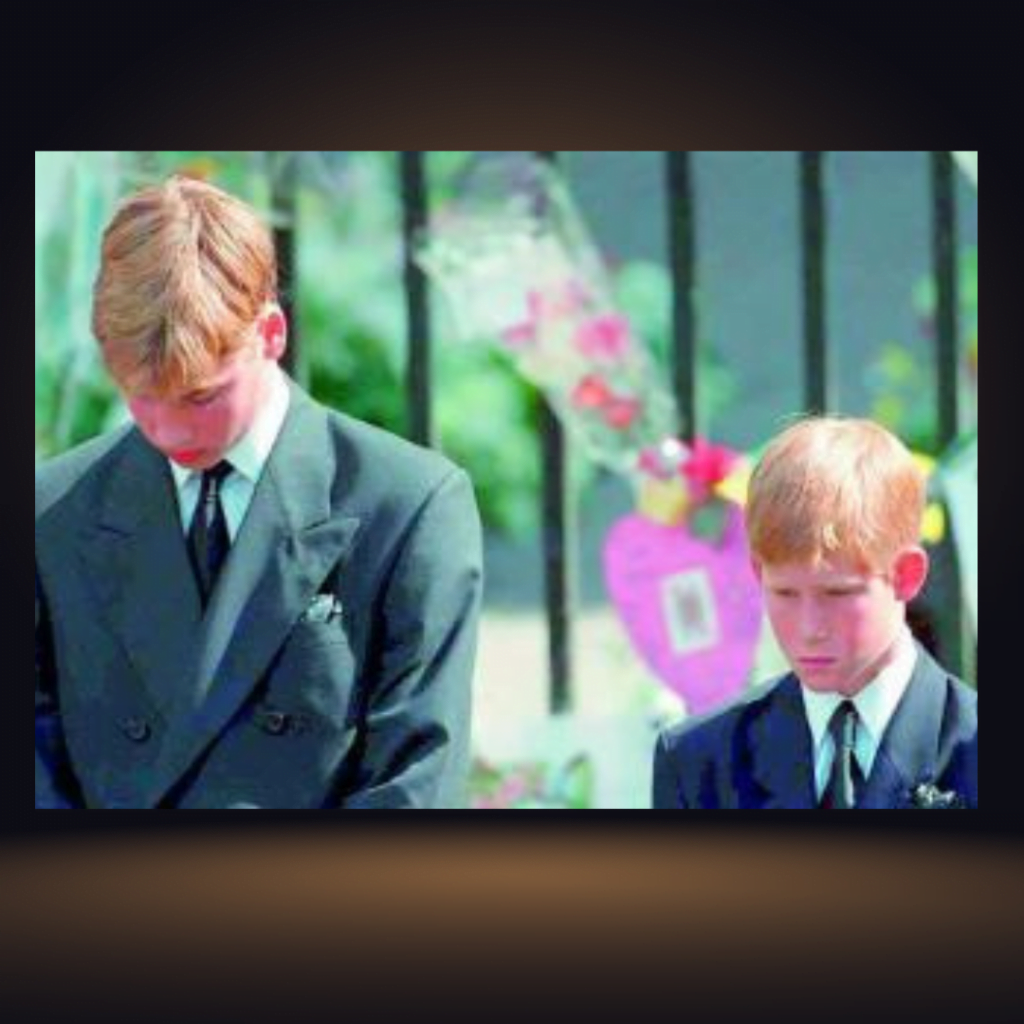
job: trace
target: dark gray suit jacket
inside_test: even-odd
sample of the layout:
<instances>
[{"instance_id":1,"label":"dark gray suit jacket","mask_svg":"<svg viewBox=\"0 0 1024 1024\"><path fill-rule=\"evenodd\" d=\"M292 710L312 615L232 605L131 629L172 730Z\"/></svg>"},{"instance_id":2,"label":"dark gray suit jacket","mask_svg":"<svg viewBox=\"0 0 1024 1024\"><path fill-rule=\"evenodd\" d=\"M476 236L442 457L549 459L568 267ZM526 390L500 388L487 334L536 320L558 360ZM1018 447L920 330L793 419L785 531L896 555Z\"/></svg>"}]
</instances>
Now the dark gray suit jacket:
<instances>
[{"instance_id":1,"label":"dark gray suit jacket","mask_svg":"<svg viewBox=\"0 0 1024 1024\"><path fill-rule=\"evenodd\" d=\"M715 808L813 808L816 804L812 757L812 739L796 677L790 674L754 690L728 709L669 729L660 736L654 758L653 806L657 809ZM967 806L977 806L977 693L946 672L920 646L914 674L885 732L858 806L866 808L912 807L911 794L921 784L930 783L945 791L956 791Z\"/></svg>"},{"instance_id":2,"label":"dark gray suit jacket","mask_svg":"<svg viewBox=\"0 0 1024 1024\"><path fill-rule=\"evenodd\" d=\"M468 477L445 459L357 421L325 410L293 385L290 411L204 618L201 612L167 463L135 429L123 429L37 467L35 525L36 603L36 807L112 808L341 808L459 806L468 763L471 684L482 582L481 527ZM336 596L341 612L328 621L306 614L319 594Z\"/></svg>"}]
</instances>

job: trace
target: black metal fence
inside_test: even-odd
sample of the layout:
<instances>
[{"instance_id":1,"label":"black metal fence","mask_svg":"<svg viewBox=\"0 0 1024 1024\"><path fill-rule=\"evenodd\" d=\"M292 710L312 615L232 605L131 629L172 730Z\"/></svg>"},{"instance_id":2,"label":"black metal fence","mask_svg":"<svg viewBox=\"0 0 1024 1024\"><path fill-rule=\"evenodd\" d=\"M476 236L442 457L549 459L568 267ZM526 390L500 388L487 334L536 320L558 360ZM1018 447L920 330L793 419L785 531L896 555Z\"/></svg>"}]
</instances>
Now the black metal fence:
<instances>
[{"instance_id":1,"label":"black metal fence","mask_svg":"<svg viewBox=\"0 0 1024 1024\"><path fill-rule=\"evenodd\" d=\"M544 404L539 439L543 469L542 515L551 711L571 710L573 690L573 634L577 530L567 479L567 440L560 422ZM694 301L700 252L695 213L695 187L691 152L673 151L664 153L664 180L668 205L669 248L673 286L672 384L687 440L702 431L696 407L700 382L697 367L698 310ZM828 331L827 269L830 256L825 180L829 153L823 152L800 152L798 179L802 265L804 356L803 401L804 412L837 412ZM940 449L955 441L959 431L959 325L956 166L951 152L930 153L933 269L938 297L935 338L936 388ZM404 150L398 154L406 257L405 284L409 331L406 386L410 437L425 446L434 443L430 292L424 275L411 258L413 237L429 222L429 152ZM955 560L946 544L944 608L936 629L936 639L944 662L960 674L972 674L973 654L966 636L960 585ZM293 265L294 239L290 229L279 233L285 283ZM295 189L285 180L275 195L275 203L287 213ZM557 162L559 154L545 150L542 157Z\"/></svg>"}]
</instances>

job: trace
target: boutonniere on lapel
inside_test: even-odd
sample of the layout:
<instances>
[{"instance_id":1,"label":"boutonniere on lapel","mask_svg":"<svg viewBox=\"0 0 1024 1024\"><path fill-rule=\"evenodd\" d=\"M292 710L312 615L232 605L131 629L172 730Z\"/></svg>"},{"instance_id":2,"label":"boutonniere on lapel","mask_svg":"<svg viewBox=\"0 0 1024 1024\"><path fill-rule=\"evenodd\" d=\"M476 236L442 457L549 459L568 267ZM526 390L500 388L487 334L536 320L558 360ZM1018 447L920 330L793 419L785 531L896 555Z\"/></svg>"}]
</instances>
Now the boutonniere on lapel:
<instances>
[{"instance_id":1,"label":"boutonniere on lapel","mask_svg":"<svg viewBox=\"0 0 1024 1024\"><path fill-rule=\"evenodd\" d=\"M911 809L960 809L966 807L966 802L962 796L954 790L941 790L931 782L921 782L909 794Z\"/></svg>"},{"instance_id":2,"label":"boutonniere on lapel","mask_svg":"<svg viewBox=\"0 0 1024 1024\"><path fill-rule=\"evenodd\" d=\"M315 596L302 616L300 621L308 623L328 623L341 616L343 610L340 601L332 594L322 593Z\"/></svg>"}]
</instances>

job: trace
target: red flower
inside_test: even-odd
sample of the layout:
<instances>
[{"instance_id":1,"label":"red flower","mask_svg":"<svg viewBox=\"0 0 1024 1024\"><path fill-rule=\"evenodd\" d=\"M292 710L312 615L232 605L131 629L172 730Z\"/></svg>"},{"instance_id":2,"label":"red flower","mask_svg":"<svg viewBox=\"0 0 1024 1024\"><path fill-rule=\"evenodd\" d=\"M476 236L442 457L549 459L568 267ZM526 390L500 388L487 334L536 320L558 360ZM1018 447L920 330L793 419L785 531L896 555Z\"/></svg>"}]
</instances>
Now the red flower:
<instances>
[{"instance_id":1,"label":"red flower","mask_svg":"<svg viewBox=\"0 0 1024 1024\"><path fill-rule=\"evenodd\" d=\"M728 477L739 457L737 453L724 446L716 446L701 438L696 438L692 444L690 457L681 465L682 472L690 485L689 489L694 500L702 500L708 496L713 487Z\"/></svg>"},{"instance_id":2,"label":"red flower","mask_svg":"<svg viewBox=\"0 0 1024 1024\"><path fill-rule=\"evenodd\" d=\"M584 377L576 387L572 395L572 404L578 409L601 409L614 399L614 395L604 380L597 375L591 374Z\"/></svg>"},{"instance_id":3,"label":"red flower","mask_svg":"<svg viewBox=\"0 0 1024 1024\"><path fill-rule=\"evenodd\" d=\"M626 430L634 423L642 408L642 402L634 398L617 395L598 374L588 374L578 383L571 396L571 402L576 409L597 411L601 414L607 424L617 430Z\"/></svg>"}]
</instances>

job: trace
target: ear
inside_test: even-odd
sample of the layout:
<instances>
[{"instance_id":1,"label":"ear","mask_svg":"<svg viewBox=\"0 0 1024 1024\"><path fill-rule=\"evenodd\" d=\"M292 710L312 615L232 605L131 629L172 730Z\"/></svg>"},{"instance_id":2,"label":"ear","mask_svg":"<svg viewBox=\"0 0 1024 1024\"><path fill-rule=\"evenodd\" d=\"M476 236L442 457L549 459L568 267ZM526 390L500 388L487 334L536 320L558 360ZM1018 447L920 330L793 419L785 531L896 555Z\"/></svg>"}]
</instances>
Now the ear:
<instances>
[{"instance_id":1,"label":"ear","mask_svg":"<svg viewBox=\"0 0 1024 1024\"><path fill-rule=\"evenodd\" d=\"M281 360L287 348L287 323L284 313L276 302L267 304L260 316L258 327L264 357L277 362Z\"/></svg>"},{"instance_id":2,"label":"ear","mask_svg":"<svg viewBox=\"0 0 1024 1024\"><path fill-rule=\"evenodd\" d=\"M762 578L763 574L763 567L761 562L758 558L750 557L750 563L751 569L759 584L763 582Z\"/></svg>"},{"instance_id":3,"label":"ear","mask_svg":"<svg viewBox=\"0 0 1024 1024\"><path fill-rule=\"evenodd\" d=\"M895 559L893 574L895 595L900 602L906 603L914 599L921 591L927 579L930 563L928 553L918 545L902 550Z\"/></svg>"}]
</instances>

